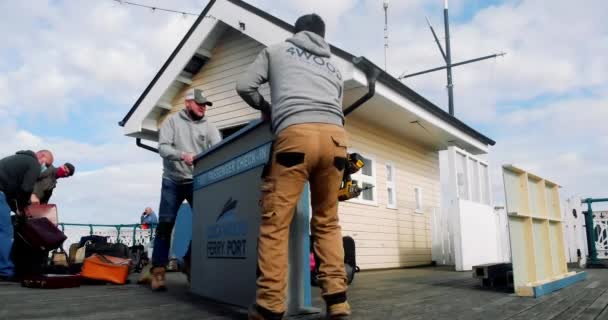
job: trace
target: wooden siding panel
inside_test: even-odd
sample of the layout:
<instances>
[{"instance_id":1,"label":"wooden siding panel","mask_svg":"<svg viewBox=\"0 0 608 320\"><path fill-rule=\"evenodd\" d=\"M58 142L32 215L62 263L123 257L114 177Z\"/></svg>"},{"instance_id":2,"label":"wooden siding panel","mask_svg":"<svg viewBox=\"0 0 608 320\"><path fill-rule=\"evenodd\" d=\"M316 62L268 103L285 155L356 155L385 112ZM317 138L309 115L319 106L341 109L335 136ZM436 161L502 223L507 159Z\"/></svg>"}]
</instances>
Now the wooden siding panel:
<instances>
[{"instance_id":1,"label":"wooden siding panel","mask_svg":"<svg viewBox=\"0 0 608 320\"><path fill-rule=\"evenodd\" d=\"M390 268L430 264L431 260L431 219L433 209L439 209L440 199L439 166L438 153L411 142L398 140L380 128L370 126L360 119L350 117L345 121L351 147L364 155L372 155L375 159L377 206L361 204L351 202L341 203L339 209L343 233L350 235L355 239L357 247L357 262L362 269ZM386 170L384 165L388 162L392 163L395 171L397 209L386 208L388 197L386 190ZM423 213L415 213L415 186L423 189Z\"/></svg>"},{"instance_id":2,"label":"wooden siding panel","mask_svg":"<svg viewBox=\"0 0 608 320\"><path fill-rule=\"evenodd\" d=\"M199 88L215 104L207 110L208 118L221 129L248 122L259 117L259 111L248 106L238 95L236 91L236 82L254 60L264 46L256 41L238 32L228 31L222 37L212 52L212 56L200 72L193 76L192 86L186 86L176 94L171 103L173 107L170 113L174 113L184 108L184 95L189 88ZM270 99L269 89L266 84L260 91L266 98Z\"/></svg>"}]
</instances>

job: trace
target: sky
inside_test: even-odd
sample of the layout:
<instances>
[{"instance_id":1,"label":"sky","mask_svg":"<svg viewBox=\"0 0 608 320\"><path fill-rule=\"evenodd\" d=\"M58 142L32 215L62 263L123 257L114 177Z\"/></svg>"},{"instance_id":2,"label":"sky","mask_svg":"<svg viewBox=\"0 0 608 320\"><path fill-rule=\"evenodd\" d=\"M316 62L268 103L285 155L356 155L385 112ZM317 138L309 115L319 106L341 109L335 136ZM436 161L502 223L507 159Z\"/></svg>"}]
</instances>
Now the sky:
<instances>
[{"instance_id":1,"label":"sky","mask_svg":"<svg viewBox=\"0 0 608 320\"><path fill-rule=\"evenodd\" d=\"M158 207L162 165L159 156L136 146L132 138L125 137L118 123L128 111L195 20L194 16L168 13L121 4L112 0L25 0L21 1L0 1L0 94L0 158L19 150L47 148L55 152L57 164L69 161L77 166L76 176L60 182L52 200L59 205L60 219L65 222L105 223L136 223L145 206ZM562 185L562 196L608 197L608 38L608 25L605 20L608 2L599 0L566 1L516 0L451 0L450 5L453 62L505 51L506 56L454 69L456 117L498 142L489 153L495 204L504 204L500 167L508 163L525 168ZM384 15L381 0L249 0L251 4L290 23L305 13L318 12L327 22L327 38L331 43L356 55L364 55L379 65L384 66ZM391 0L389 7L389 35L388 72L394 76L443 65L443 61L426 23L427 15L443 40L443 0ZM444 71L408 79L403 82L445 110L447 106ZM206 4L206 0L133 0L138 3L200 14Z\"/></svg>"}]
</instances>

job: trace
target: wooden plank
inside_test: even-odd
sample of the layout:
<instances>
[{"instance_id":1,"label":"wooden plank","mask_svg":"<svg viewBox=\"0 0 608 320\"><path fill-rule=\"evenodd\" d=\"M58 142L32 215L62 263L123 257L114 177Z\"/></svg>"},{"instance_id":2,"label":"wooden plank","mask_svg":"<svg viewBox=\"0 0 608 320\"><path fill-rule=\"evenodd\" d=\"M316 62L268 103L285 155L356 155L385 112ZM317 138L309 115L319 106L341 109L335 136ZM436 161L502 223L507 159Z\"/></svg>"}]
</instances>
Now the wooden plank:
<instances>
[{"instance_id":1,"label":"wooden plank","mask_svg":"<svg viewBox=\"0 0 608 320\"><path fill-rule=\"evenodd\" d=\"M548 279L552 277L552 268L549 244L549 238L548 221L542 220L532 219L532 231L534 247L534 264L536 268L536 279Z\"/></svg>"},{"instance_id":2,"label":"wooden plank","mask_svg":"<svg viewBox=\"0 0 608 320\"><path fill-rule=\"evenodd\" d=\"M587 289L581 293L581 299L577 301L577 303L572 305L564 310L551 320L569 320L576 319L580 314L584 312L586 308L592 304L602 295L607 292L607 288L595 288L593 289Z\"/></svg>"},{"instance_id":3,"label":"wooden plank","mask_svg":"<svg viewBox=\"0 0 608 320\"><path fill-rule=\"evenodd\" d=\"M215 75L220 74L226 71L231 70L243 66L248 66L254 61L257 56L257 53L251 53L251 52L233 61L227 61L223 59L212 65L208 65L204 66L200 73L192 80L198 82L205 78L209 78Z\"/></svg>"},{"instance_id":4,"label":"wooden plank","mask_svg":"<svg viewBox=\"0 0 608 320\"><path fill-rule=\"evenodd\" d=\"M566 259L564 252L564 240L563 227L562 223L557 222L553 221L549 221L549 234L550 238L551 252L553 272L554 275L558 275L567 273L568 271Z\"/></svg>"},{"instance_id":5,"label":"wooden plank","mask_svg":"<svg viewBox=\"0 0 608 320\"><path fill-rule=\"evenodd\" d=\"M207 74L217 73L222 70L226 70L232 68L231 66L238 66L241 62L246 61L253 62L259 54L263 47L258 45L253 45L244 47L232 54L228 56L222 56L221 59L217 59L212 62L205 65L202 71L198 77L202 77Z\"/></svg>"},{"instance_id":6,"label":"wooden plank","mask_svg":"<svg viewBox=\"0 0 608 320\"><path fill-rule=\"evenodd\" d=\"M583 287L579 285L577 288L573 288L570 290L563 290L541 298L537 299L540 303L531 308L509 319L517 320L532 319L552 319L578 303L585 297L586 293Z\"/></svg>"},{"instance_id":7,"label":"wooden plank","mask_svg":"<svg viewBox=\"0 0 608 320\"><path fill-rule=\"evenodd\" d=\"M514 276L514 287L522 287L536 278L535 271L534 261L527 258L529 255L533 255L532 247L527 244L532 244L532 223L531 218L509 217L509 225L512 253L512 257Z\"/></svg>"},{"instance_id":8,"label":"wooden plank","mask_svg":"<svg viewBox=\"0 0 608 320\"><path fill-rule=\"evenodd\" d=\"M597 317L602 313L607 314L603 312L608 304L608 292L605 292L601 295L589 306L575 319L580 320L587 320L602 319L606 319Z\"/></svg>"}]
</instances>

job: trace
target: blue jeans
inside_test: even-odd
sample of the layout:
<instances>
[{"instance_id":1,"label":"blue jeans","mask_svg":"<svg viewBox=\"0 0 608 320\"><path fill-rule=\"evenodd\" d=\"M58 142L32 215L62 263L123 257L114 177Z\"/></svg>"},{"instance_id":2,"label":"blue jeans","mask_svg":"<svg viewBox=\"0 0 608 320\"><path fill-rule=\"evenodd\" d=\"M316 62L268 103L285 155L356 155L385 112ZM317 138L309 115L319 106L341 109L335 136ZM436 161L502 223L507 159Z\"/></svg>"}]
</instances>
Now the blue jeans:
<instances>
[{"instance_id":1,"label":"blue jeans","mask_svg":"<svg viewBox=\"0 0 608 320\"><path fill-rule=\"evenodd\" d=\"M14 275L14 265L11 259L11 252L13 241L13 228L11 218L11 211L7 203L4 193L0 192L0 276L5 276L9 277Z\"/></svg>"},{"instance_id":2,"label":"blue jeans","mask_svg":"<svg viewBox=\"0 0 608 320\"><path fill-rule=\"evenodd\" d=\"M192 183L178 184L169 179L163 178L162 180L161 199L159 209L159 222L156 231L152 260L153 267L164 267L168 264L171 238L173 227L174 227L178 211L184 200L186 200L192 208L193 200L193 187ZM184 259L189 261L190 251L190 246Z\"/></svg>"}]
</instances>

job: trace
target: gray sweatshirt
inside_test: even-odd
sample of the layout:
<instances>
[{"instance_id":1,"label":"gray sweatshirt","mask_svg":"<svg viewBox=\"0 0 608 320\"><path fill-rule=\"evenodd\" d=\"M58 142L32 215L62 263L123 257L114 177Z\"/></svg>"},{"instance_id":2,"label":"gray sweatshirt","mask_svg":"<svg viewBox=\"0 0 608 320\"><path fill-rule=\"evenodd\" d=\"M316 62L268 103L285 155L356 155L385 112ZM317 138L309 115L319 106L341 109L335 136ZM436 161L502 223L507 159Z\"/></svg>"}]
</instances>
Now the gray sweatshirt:
<instances>
[{"instance_id":1,"label":"gray sweatshirt","mask_svg":"<svg viewBox=\"0 0 608 320\"><path fill-rule=\"evenodd\" d=\"M188 165L181 160L182 153L192 153L196 155L209 149L211 146L220 142L221 138L219 130L209 121L205 118L197 121L193 120L189 115L185 109L165 119L160 128L159 141L159 151L160 155L163 159L163 178L167 178L177 183L188 183L192 181L193 177L193 167Z\"/></svg>"},{"instance_id":2,"label":"gray sweatshirt","mask_svg":"<svg viewBox=\"0 0 608 320\"><path fill-rule=\"evenodd\" d=\"M245 74L237 83L237 92L248 104L254 108L271 114L273 132L277 134L282 130L291 125L303 123L327 123L342 126L344 118L342 110L343 88L343 81L341 73L332 61L330 48L323 38L311 32L305 31L298 33L284 42L268 47L261 52ZM258 91L261 84L270 82L272 108Z\"/></svg>"}]
</instances>

